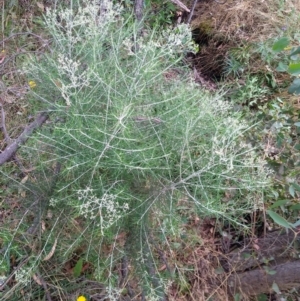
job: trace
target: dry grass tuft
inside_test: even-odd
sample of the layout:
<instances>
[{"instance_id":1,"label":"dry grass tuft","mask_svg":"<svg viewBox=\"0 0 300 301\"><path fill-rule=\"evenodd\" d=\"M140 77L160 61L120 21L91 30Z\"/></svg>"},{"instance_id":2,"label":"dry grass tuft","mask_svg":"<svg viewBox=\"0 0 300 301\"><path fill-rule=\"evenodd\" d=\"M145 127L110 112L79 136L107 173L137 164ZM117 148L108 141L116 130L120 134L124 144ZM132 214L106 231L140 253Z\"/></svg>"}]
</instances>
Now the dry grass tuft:
<instances>
[{"instance_id":1,"label":"dry grass tuft","mask_svg":"<svg viewBox=\"0 0 300 301\"><path fill-rule=\"evenodd\" d=\"M208 219L201 222L192 222L187 226L186 231L191 232L189 236L199 239L197 243L193 238L188 241L182 242L183 248L174 253L167 256L176 268L179 279L170 286L167 294L170 301L185 301L190 300L205 301L209 300L222 301L231 300L227 290L227 274L223 269L220 260L223 256L215 234L215 221Z\"/></svg>"},{"instance_id":2,"label":"dry grass tuft","mask_svg":"<svg viewBox=\"0 0 300 301\"><path fill-rule=\"evenodd\" d=\"M300 3L296 0L292 0L285 4L280 4L280 1L268 0L260 0L256 1L246 0L227 0L224 4L220 4L213 0L208 0L199 2L196 7L193 20L191 24L193 29L205 24L211 28L214 34L222 35L228 39L247 41L253 42L265 40L278 34L278 31L284 30L291 25L296 26L300 23L300 19L294 12L300 10Z\"/></svg>"},{"instance_id":3,"label":"dry grass tuft","mask_svg":"<svg viewBox=\"0 0 300 301\"><path fill-rule=\"evenodd\" d=\"M221 1L211 0L204 0L197 3L193 16L191 24L195 41L199 45L200 51L196 55L189 58L191 63L206 80L218 80L223 78L227 58L230 51L235 48L251 47L259 42L264 42L284 35L293 36L298 39L297 29L300 25L300 19L299 15L300 7L300 2L296 0L285 2L278 0L259 0L255 1L247 0L228 0L223 4L217 3ZM260 56L256 57L252 56L251 61L243 62L247 64L249 73L254 74L264 74L269 72L266 69L265 63L262 63ZM185 4L190 8L193 1L186 1ZM276 80L281 81L281 74Z\"/></svg>"}]
</instances>

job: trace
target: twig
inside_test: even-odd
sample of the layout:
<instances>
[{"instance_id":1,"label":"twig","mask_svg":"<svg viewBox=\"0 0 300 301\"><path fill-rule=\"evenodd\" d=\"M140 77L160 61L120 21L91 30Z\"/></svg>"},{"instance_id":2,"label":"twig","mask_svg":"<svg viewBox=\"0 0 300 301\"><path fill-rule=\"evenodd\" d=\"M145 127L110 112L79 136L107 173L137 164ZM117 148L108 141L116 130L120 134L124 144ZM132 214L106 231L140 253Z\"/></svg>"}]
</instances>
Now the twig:
<instances>
[{"instance_id":1,"label":"twig","mask_svg":"<svg viewBox=\"0 0 300 301\"><path fill-rule=\"evenodd\" d=\"M169 0L172 2L177 5L184 10L189 13L190 11L181 1L177 0Z\"/></svg>"},{"instance_id":2,"label":"twig","mask_svg":"<svg viewBox=\"0 0 300 301\"><path fill-rule=\"evenodd\" d=\"M20 270L23 265L25 265L30 258L31 257L27 257L23 260L22 260L16 268L15 267L13 271L0 286L0 290L1 292L13 277L18 270Z\"/></svg>"},{"instance_id":3,"label":"twig","mask_svg":"<svg viewBox=\"0 0 300 301\"><path fill-rule=\"evenodd\" d=\"M192 8L190 11L189 18L188 16L187 24L190 24L192 17L194 13L195 7L198 2L198 0L194 0Z\"/></svg>"},{"instance_id":4,"label":"twig","mask_svg":"<svg viewBox=\"0 0 300 301\"><path fill-rule=\"evenodd\" d=\"M161 301L165 301L168 299L167 298L162 285L159 278L156 274L155 268L155 264L152 256L151 255L151 251L149 245L149 236L150 238L149 232L147 227L145 227L143 233L143 241L144 239L143 246L143 253L142 255L145 262L145 265L151 280L153 287L157 292L159 296L158 300Z\"/></svg>"},{"instance_id":5,"label":"twig","mask_svg":"<svg viewBox=\"0 0 300 301\"><path fill-rule=\"evenodd\" d=\"M170 275L172 275L172 272L166 259L165 255L161 249L159 249L159 248L155 243L155 247L158 252L159 255L164 264L165 264L166 268Z\"/></svg>"},{"instance_id":6,"label":"twig","mask_svg":"<svg viewBox=\"0 0 300 301\"><path fill-rule=\"evenodd\" d=\"M3 152L0 155L0 166L11 159L16 152L20 145L24 144L35 129L39 128L49 117L49 113L47 112L41 112L32 123L28 125L16 140L5 148Z\"/></svg>"},{"instance_id":7,"label":"twig","mask_svg":"<svg viewBox=\"0 0 300 301\"><path fill-rule=\"evenodd\" d=\"M46 296L46 297L48 301L52 301L51 295L50 294L46 283L45 280L44 280L39 272L37 272L37 276L38 276L41 283L44 289Z\"/></svg>"},{"instance_id":8,"label":"twig","mask_svg":"<svg viewBox=\"0 0 300 301\"><path fill-rule=\"evenodd\" d=\"M35 217L31 226L28 228L27 233L31 235L34 235L38 229L38 227L41 221L42 216L45 211L46 210L49 203L54 190L57 183L58 178L61 168L61 164L58 162L56 165L54 172L54 175L51 181L51 183L49 189L43 189L44 195L37 193L36 198L36 202L34 203L37 207Z\"/></svg>"},{"instance_id":9,"label":"twig","mask_svg":"<svg viewBox=\"0 0 300 301\"><path fill-rule=\"evenodd\" d=\"M131 299L129 300L133 300L135 295L130 285L128 284L127 283L126 287L128 294Z\"/></svg>"},{"instance_id":10,"label":"twig","mask_svg":"<svg viewBox=\"0 0 300 301\"><path fill-rule=\"evenodd\" d=\"M135 0L134 6L134 10L135 16L138 22L141 22L143 17L143 12L144 0Z\"/></svg>"},{"instance_id":11,"label":"twig","mask_svg":"<svg viewBox=\"0 0 300 301\"><path fill-rule=\"evenodd\" d=\"M8 144L11 140L11 139L8 134L6 127L5 118L5 112L2 104L0 104L1 108L1 122L2 130L4 134L5 139L7 142Z\"/></svg>"},{"instance_id":12,"label":"twig","mask_svg":"<svg viewBox=\"0 0 300 301\"><path fill-rule=\"evenodd\" d=\"M1 69L4 69L5 65L9 63L10 61L14 61L16 57L20 56L18 55L31 54L41 54L45 53L42 51L36 50L34 51L25 51L17 53L15 53L11 55L8 57L7 58L1 65ZM12 70L11 74L13 72Z\"/></svg>"},{"instance_id":13,"label":"twig","mask_svg":"<svg viewBox=\"0 0 300 301\"><path fill-rule=\"evenodd\" d=\"M0 44L1 42L2 44L6 41L14 37L14 36L21 35L31 35L40 39L44 42L48 41L47 42L49 41L42 38L42 37L38 35L31 32L18 32L20 33L15 33L6 38L5 38L0 41Z\"/></svg>"},{"instance_id":14,"label":"twig","mask_svg":"<svg viewBox=\"0 0 300 301\"><path fill-rule=\"evenodd\" d=\"M119 288L123 288L121 287L123 286L128 275L128 259L126 255L124 255L122 259L121 268L121 278L119 282Z\"/></svg>"}]
</instances>

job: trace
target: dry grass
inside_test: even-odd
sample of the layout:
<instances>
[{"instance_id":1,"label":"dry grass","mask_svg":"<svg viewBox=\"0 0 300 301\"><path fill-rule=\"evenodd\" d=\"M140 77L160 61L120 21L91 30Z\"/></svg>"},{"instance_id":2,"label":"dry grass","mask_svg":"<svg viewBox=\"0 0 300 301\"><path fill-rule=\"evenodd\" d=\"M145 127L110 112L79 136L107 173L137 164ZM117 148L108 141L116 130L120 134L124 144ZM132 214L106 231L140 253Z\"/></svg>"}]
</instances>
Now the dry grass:
<instances>
[{"instance_id":1,"label":"dry grass","mask_svg":"<svg viewBox=\"0 0 300 301\"><path fill-rule=\"evenodd\" d=\"M182 247L175 252L170 253L166 252L170 268L176 272L177 278L168 289L168 297L170 301L183 301L194 300L200 301L213 300L217 301L230 300L230 297L227 291L227 275L223 269L220 260L223 256L221 250L222 246L220 245L218 235L216 235L216 221L212 219L202 220L201 222L197 217L190 220L189 224L186 225L185 230L188 235L189 239L181 242Z\"/></svg>"},{"instance_id":2,"label":"dry grass","mask_svg":"<svg viewBox=\"0 0 300 301\"><path fill-rule=\"evenodd\" d=\"M239 49L247 58L242 58L243 68L247 68L247 74L255 74L259 75L271 73L266 64L261 58L259 54L255 55L253 53L259 42L264 43L281 36L286 35L296 40L299 39L297 31L300 25L300 2L296 0L287 1L273 0L259 0L255 1L247 0L227 0L223 5L214 0L205 0L203 1L198 1L193 16L191 24L193 31L195 40L200 46L200 52L190 59L191 64L197 69L198 73L207 80L218 80L224 78L228 59L232 49ZM289 75L285 73L274 73L278 85L282 82L289 80ZM184 1L188 8L192 6L193 1Z\"/></svg>"},{"instance_id":3,"label":"dry grass","mask_svg":"<svg viewBox=\"0 0 300 301\"><path fill-rule=\"evenodd\" d=\"M214 34L222 35L228 39L248 41L252 42L265 40L271 37L278 35L278 31L291 27L297 28L300 22L300 19L295 12L300 11L300 3L296 0L292 0L280 5L279 1L269 0L260 0L256 1L246 0L227 0L224 4L220 4L213 0L202 1L197 4L192 22L192 28L197 28L200 24L205 24L211 28Z\"/></svg>"}]
</instances>

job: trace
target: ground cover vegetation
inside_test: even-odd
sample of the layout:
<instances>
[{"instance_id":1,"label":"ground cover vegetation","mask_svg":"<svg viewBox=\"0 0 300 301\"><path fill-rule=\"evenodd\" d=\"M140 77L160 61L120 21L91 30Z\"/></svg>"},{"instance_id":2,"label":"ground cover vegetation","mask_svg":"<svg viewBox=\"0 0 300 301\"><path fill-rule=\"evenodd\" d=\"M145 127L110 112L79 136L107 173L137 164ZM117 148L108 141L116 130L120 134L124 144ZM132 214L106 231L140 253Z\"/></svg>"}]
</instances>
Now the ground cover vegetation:
<instances>
[{"instance_id":1,"label":"ground cover vegetation","mask_svg":"<svg viewBox=\"0 0 300 301\"><path fill-rule=\"evenodd\" d=\"M282 227L290 230L289 245L296 237L293 232L298 225L299 197L299 121L297 97L286 93L298 93L298 8L284 2L261 4L261 11L252 9L247 1L237 4L228 0L223 6L216 2L197 4L190 27L183 23L169 26L179 15L173 2L146 1L145 16L141 23L134 18L132 1L114 3L110 1L55 3L32 1L30 5L11 2L2 6L2 33L11 37L3 40L1 92L3 152L22 131L18 124L27 124L37 116L44 117L43 124L19 149L13 160L1 165L1 220L0 295L2 300L224 300L231 298L245 300L255 294L249 287L245 293L237 283L242 280L234 275L245 271L236 265L236 259L229 251L251 236L256 249L267 249L257 237L268 228ZM276 274L270 255L264 253L260 262L266 275ZM223 14L216 24L212 25L206 5L217 6L218 14ZM273 14L282 17L276 30L267 26ZM275 279L269 286L279 295L284 287ZM242 254L249 261L241 263L246 267L253 255L249 249ZM267 300L266 291L257 289L260 300ZM20 25L16 25L16 15L24 16ZM244 23L237 22L236 14L240 16L244 16ZM27 32L19 35L14 29ZM254 38L259 26L259 38ZM196 13L207 9L207 14ZM287 293L283 298L294 298Z\"/></svg>"}]
</instances>

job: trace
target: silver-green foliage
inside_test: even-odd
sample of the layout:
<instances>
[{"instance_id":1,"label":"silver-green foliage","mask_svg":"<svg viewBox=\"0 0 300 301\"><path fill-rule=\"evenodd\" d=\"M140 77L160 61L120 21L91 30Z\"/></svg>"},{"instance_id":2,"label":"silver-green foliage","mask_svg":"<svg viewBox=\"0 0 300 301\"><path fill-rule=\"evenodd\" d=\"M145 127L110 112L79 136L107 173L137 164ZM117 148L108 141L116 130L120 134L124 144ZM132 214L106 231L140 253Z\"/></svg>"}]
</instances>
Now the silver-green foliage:
<instances>
[{"instance_id":1,"label":"silver-green foliage","mask_svg":"<svg viewBox=\"0 0 300 301\"><path fill-rule=\"evenodd\" d=\"M186 70L180 66L180 59L183 53L193 48L188 29L183 25L162 33L145 31L139 34L136 24L131 20L123 20L120 6L110 7L110 2L104 1L105 9L98 5L87 5L76 12L69 10L48 12L45 19L47 27L53 37L52 52L38 61L31 60L26 67L29 78L37 82L36 99L53 111L53 124L50 131L42 131L37 134L36 144L26 148L31 153L37 152L42 164L58 161L63 164L62 175L55 201L73 206L79 215L82 203L93 203L100 217L112 212L103 202L103 194L110 195L118 208L127 208L131 212L141 207L137 221L156 206L174 207L179 199L186 198L203 214L223 217L238 221L239 216L261 205L264 188L268 184L267 175L263 167L264 163L256 158L254 151L245 143L243 136L247 127L232 110L231 105L221 100L221 95L212 95L203 91L190 79ZM85 198L79 198L78 194L88 190L91 194ZM116 215L116 222L127 209Z\"/></svg>"},{"instance_id":2,"label":"silver-green foliage","mask_svg":"<svg viewBox=\"0 0 300 301\"><path fill-rule=\"evenodd\" d=\"M151 252L149 231L161 238L181 235L181 223L186 210L192 210L193 214L226 219L242 225L241 215L261 208L265 189L268 184L268 177L263 161L257 158L255 152L245 141L244 135L248 128L229 103L223 101L221 94L211 94L202 90L191 78L187 69L182 66L182 57L186 52L195 50L189 29L184 25L161 32L143 30L131 19L123 19L121 6L111 6L111 1L100 1L101 5L85 5L77 10L49 11L45 18L45 23L52 37L51 52L38 59L32 58L25 67L29 79L37 83L32 93L39 110L45 109L52 110L51 119L22 150L27 157L40 166L43 171L59 162L61 169L55 192L50 201L51 210L66 210L70 219L78 217L86 221L82 235L73 242L60 241L61 255L66 260L81 239L89 240L87 253L88 261L97 260L94 277L103 282L107 271L111 276L116 253L112 252L111 257L103 258L96 251L99 238L113 237L122 231L130 233L124 248L140 262L155 258ZM140 269L141 279L154 278L147 271ZM109 288L113 290L115 279L109 276ZM154 224L155 231L149 230Z\"/></svg>"}]
</instances>

